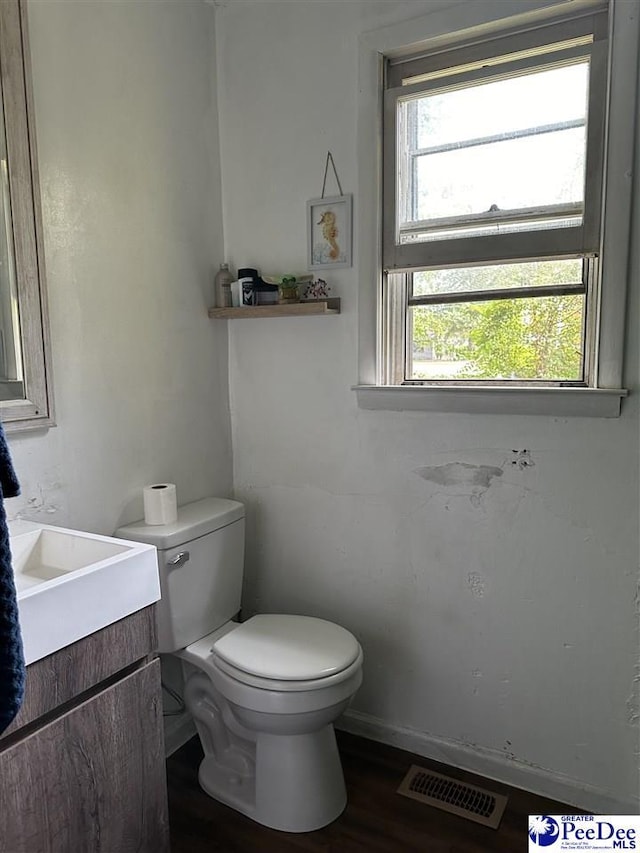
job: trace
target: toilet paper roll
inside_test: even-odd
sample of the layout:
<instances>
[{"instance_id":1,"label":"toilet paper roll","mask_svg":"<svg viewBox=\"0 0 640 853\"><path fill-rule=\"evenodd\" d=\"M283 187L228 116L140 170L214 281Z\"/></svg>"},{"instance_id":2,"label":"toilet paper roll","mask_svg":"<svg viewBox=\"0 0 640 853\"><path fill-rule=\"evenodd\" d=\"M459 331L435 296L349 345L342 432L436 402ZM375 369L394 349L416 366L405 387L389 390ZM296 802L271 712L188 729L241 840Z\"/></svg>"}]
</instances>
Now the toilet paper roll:
<instances>
[{"instance_id":1,"label":"toilet paper roll","mask_svg":"<svg viewBox=\"0 0 640 853\"><path fill-rule=\"evenodd\" d=\"M147 485L143 488L144 511L144 517L146 525L162 525L174 523L177 519L177 497L175 484L167 483Z\"/></svg>"}]
</instances>

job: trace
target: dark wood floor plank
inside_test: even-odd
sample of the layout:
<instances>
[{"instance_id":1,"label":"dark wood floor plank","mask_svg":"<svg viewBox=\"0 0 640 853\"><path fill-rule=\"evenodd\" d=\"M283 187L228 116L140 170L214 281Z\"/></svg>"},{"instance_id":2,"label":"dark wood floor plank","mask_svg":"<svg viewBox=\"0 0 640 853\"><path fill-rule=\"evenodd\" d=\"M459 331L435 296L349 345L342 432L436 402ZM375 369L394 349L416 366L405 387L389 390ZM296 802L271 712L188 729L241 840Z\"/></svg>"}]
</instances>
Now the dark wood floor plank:
<instances>
[{"instance_id":1,"label":"dark wood floor plank","mask_svg":"<svg viewBox=\"0 0 640 853\"><path fill-rule=\"evenodd\" d=\"M281 833L261 826L207 796L198 785L196 773L203 753L195 737L167 761L172 853L518 853L527 851L527 818L529 814L578 813L575 808L495 783L392 747L338 732L338 740L347 784L348 804L344 813L330 825L315 832L300 834ZM493 830L398 795L396 789L413 763L508 796L509 802L499 829Z\"/></svg>"}]
</instances>

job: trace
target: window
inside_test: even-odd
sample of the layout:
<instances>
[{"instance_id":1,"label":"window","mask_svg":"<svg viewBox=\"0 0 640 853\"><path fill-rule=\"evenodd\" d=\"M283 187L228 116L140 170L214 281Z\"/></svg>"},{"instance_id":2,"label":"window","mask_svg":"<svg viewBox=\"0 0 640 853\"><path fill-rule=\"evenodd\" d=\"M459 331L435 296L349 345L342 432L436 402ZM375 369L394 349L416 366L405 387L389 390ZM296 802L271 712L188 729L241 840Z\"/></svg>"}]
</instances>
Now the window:
<instances>
[{"instance_id":1,"label":"window","mask_svg":"<svg viewBox=\"0 0 640 853\"><path fill-rule=\"evenodd\" d=\"M354 387L359 408L479 413L548 414L560 416L619 417L626 390L622 387L632 203L636 157L634 137L637 110L637 78L639 26L637 4L619 0L558 0L503 0L499 3L456 3L361 35L359 47L357 247L358 287L358 379ZM597 152L590 143L594 111L588 103L585 142L588 180L584 183L582 225L553 223L552 200L541 205L545 227L520 234L477 234L478 221L469 223L477 229L473 240L465 241L455 234L457 211L452 211L451 222L438 222L448 233L446 239L399 240L396 230L395 190L396 124L388 121L392 88L401 98L414 92L389 78L395 68L415 86L436 83L436 75L458 68L460 89L470 82L465 73L482 77L483 68L526 59L535 68L535 47L518 42L560 26L572 27L579 21L591 20L590 70L601 77L606 100L601 106L602 132L601 179L593 181L589 163ZM540 262L565 260L582 263L582 280L569 282L585 289L581 359L584 381L556 379L550 381L471 378L464 363L465 375L457 379L407 380L414 367L406 355L410 342L409 299L415 286L412 277L422 272ZM557 246L551 233L544 248L545 229L563 240L570 232L573 228L573 248ZM457 251L465 245L479 247L482 241L487 252L474 259ZM491 201L477 212L487 215L504 214L504 205ZM407 57L436 66L411 73ZM429 349L423 338L417 340L417 361L424 361ZM599 234L596 252L588 250L594 220ZM546 51L545 44L565 46L554 35L541 40L540 50ZM501 252L491 257L490 237L500 238ZM491 223L495 232L505 232L508 216ZM524 257L514 250L521 239L531 247ZM581 50L580 34L573 34L568 49ZM465 50L462 62L440 60ZM602 12L606 12L608 39L604 37ZM559 20L561 10L572 15L572 20ZM415 295L430 285L418 282ZM595 191L601 194L598 205L591 202ZM386 84L386 116L381 96ZM446 260L444 252L455 250L454 258ZM512 217L526 219L521 208ZM428 222L423 234L436 231ZM501 43L508 48L487 51ZM388 136L380 145L383 128Z\"/></svg>"},{"instance_id":2,"label":"window","mask_svg":"<svg viewBox=\"0 0 640 853\"><path fill-rule=\"evenodd\" d=\"M600 284L601 224L608 31L606 10L433 54L387 61L384 116L383 266L386 273L386 383L397 384L595 386L597 359L594 325Z\"/></svg>"}]
</instances>

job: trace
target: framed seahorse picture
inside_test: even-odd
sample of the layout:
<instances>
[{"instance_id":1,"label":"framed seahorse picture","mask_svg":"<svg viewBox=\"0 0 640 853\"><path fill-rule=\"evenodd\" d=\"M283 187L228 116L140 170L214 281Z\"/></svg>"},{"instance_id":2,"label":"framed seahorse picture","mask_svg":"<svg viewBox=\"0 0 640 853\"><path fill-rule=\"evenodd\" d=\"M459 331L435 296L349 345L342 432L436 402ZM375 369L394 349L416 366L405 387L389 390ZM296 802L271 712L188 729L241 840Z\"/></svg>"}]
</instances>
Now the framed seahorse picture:
<instances>
[{"instance_id":1,"label":"framed seahorse picture","mask_svg":"<svg viewBox=\"0 0 640 853\"><path fill-rule=\"evenodd\" d=\"M307 202L308 264L309 270L325 270L329 268L344 268L352 266L352 195L344 195L311 200Z\"/></svg>"}]
</instances>

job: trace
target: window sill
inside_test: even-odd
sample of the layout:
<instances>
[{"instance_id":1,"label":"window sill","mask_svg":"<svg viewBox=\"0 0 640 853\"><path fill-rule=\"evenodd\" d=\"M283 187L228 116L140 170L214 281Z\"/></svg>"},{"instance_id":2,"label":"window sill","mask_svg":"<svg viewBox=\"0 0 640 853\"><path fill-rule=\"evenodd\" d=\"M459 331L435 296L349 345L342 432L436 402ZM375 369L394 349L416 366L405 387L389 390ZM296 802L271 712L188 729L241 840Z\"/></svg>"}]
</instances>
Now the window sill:
<instances>
[{"instance_id":1,"label":"window sill","mask_svg":"<svg viewBox=\"0 0 640 853\"><path fill-rule=\"evenodd\" d=\"M582 417L615 418L620 416L621 400L629 394L625 389L549 388L448 387L355 385L352 390L356 391L359 409L371 410L509 414L522 415L548 415L564 417Z\"/></svg>"}]
</instances>

